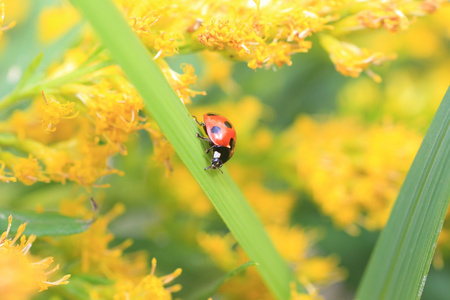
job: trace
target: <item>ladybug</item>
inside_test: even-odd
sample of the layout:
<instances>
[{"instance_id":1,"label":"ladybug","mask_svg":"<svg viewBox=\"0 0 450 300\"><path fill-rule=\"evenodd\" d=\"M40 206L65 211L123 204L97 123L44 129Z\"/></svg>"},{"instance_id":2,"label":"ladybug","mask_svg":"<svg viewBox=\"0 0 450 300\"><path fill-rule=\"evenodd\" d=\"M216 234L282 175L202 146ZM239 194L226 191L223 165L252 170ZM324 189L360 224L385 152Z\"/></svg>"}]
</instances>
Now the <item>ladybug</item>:
<instances>
[{"instance_id":1,"label":"ladybug","mask_svg":"<svg viewBox=\"0 0 450 300\"><path fill-rule=\"evenodd\" d=\"M226 161L227 162L233 155L235 150L236 140L236 133L234 128L230 122L223 116L212 113L208 113L203 115L204 122L200 123L195 116L193 118L198 125L202 126L208 138L202 136L197 133L195 134L198 138L209 142L210 146L206 151L206 153L213 151L211 165L205 168L205 170L210 169L219 169L223 173L220 169Z\"/></svg>"}]
</instances>

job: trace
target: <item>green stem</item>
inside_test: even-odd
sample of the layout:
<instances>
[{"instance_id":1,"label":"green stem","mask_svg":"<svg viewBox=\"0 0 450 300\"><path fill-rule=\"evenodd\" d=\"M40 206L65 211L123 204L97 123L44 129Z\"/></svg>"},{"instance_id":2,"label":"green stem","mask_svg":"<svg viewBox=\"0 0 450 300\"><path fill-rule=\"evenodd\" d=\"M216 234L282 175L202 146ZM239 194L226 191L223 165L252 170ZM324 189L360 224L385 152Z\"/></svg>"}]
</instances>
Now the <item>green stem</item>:
<instances>
[{"instance_id":1,"label":"green stem","mask_svg":"<svg viewBox=\"0 0 450 300\"><path fill-rule=\"evenodd\" d=\"M29 97L35 96L40 94L42 90L57 89L64 85L69 83L73 83L77 81L84 76L94 72L111 65L113 63L110 61L102 61L97 64L76 69L71 72L58 77L46 79L29 85L18 91L14 91L8 95L0 101L0 111L9 107L13 105L19 101Z\"/></svg>"}]
</instances>

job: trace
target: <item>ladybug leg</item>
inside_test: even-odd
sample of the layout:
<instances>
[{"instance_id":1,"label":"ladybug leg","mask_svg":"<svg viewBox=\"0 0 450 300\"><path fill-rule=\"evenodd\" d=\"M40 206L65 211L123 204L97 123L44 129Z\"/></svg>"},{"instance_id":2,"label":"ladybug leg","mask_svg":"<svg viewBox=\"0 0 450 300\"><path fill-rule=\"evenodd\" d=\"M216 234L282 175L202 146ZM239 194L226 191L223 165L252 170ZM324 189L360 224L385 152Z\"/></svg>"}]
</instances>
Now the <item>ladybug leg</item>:
<instances>
[{"instance_id":1,"label":"ladybug leg","mask_svg":"<svg viewBox=\"0 0 450 300\"><path fill-rule=\"evenodd\" d=\"M200 126L204 127L205 125L202 121L201 123L197 120L196 116L193 116L194 121Z\"/></svg>"},{"instance_id":2,"label":"ladybug leg","mask_svg":"<svg viewBox=\"0 0 450 300\"><path fill-rule=\"evenodd\" d=\"M206 154L207 154L216 147L214 146L211 147L206 150Z\"/></svg>"},{"instance_id":3,"label":"ladybug leg","mask_svg":"<svg viewBox=\"0 0 450 300\"><path fill-rule=\"evenodd\" d=\"M199 139L207 141L211 143L210 139L206 138L202 136L198 133L196 133L197 138L199 138Z\"/></svg>"}]
</instances>

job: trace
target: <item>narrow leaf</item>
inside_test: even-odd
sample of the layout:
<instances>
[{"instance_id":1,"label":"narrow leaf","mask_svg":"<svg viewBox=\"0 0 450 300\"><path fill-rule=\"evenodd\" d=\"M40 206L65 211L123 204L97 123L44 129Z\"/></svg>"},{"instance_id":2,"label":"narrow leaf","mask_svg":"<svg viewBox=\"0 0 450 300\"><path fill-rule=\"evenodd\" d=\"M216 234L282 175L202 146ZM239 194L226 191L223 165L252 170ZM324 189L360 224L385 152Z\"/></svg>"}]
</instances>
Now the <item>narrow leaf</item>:
<instances>
[{"instance_id":1,"label":"narrow leaf","mask_svg":"<svg viewBox=\"0 0 450 300\"><path fill-rule=\"evenodd\" d=\"M41 52L35 57L26 69L23 74L15 89L15 91L20 91L34 74L35 74L37 69L40 65L42 61L43 57L43 53Z\"/></svg>"},{"instance_id":2,"label":"narrow leaf","mask_svg":"<svg viewBox=\"0 0 450 300\"><path fill-rule=\"evenodd\" d=\"M383 299L398 300L419 299L423 289L440 232L442 227L449 204L450 196L450 88L446 94L434 118L404 182L390 216L389 220L378 241L358 290L356 299L365 300L376 300Z\"/></svg>"},{"instance_id":3,"label":"narrow leaf","mask_svg":"<svg viewBox=\"0 0 450 300\"><path fill-rule=\"evenodd\" d=\"M93 220L82 220L69 217L53 212L45 212L41 213L33 212L16 211L5 209L0 209L0 232L6 231L9 216L12 215L13 219L10 233L12 234L16 233L19 226L24 223L27 223L26 228L24 233L28 235L33 234L37 236L45 236L68 235L80 233L86 231L90 226Z\"/></svg>"}]
</instances>

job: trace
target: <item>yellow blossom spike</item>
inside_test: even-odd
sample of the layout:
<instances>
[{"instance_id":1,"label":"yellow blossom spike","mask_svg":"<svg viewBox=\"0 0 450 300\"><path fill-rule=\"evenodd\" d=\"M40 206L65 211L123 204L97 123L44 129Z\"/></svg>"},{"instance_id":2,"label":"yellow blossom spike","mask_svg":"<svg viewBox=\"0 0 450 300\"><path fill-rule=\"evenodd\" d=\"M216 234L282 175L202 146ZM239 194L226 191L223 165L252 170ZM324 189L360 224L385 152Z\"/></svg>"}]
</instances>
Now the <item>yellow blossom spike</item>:
<instances>
[{"instance_id":1,"label":"yellow blossom spike","mask_svg":"<svg viewBox=\"0 0 450 300\"><path fill-rule=\"evenodd\" d=\"M26 224L28 223L24 223L20 225L19 226L17 230L16 234L13 240L12 239L12 244L14 244L22 235L26 227Z\"/></svg>"},{"instance_id":2,"label":"yellow blossom spike","mask_svg":"<svg viewBox=\"0 0 450 300\"><path fill-rule=\"evenodd\" d=\"M182 288L182 285L180 284L177 284L173 285L169 287L166 288L167 291L171 293L179 292Z\"/></svg>"},{"instance_id":3,"label":"yellow blossom spike","mask_svg":"<svg viewBox=\"0 0 450 300\"><path fill-rule=\"evenodd\" d=\"M312 284L307 281L304 283L303 281L302 283L306 289L307 290L307 294L303 293L298 293L296 289L296 285L294 281L290 283L291 295L291 300L324 300L324 298L319 295L317 290Z\"/></svg>"},{"instance_id":4,"label":"yellow blossom spike","mask_svg":"<svg viewBox=\"0 0 450 300\"><path fill-rule=\"evenodd\" d=\"M59 269L60 265L58 263L52 270L48 271L45 272L46 275L49 275L53 273Z\"/></svg>"},{"instance_id":5,"label":"yellow blossom spike","mask_svg":"<svg viewBox=\"0 0 450 300\"><path fill-rule=\"evenodd\" d=\"M38 181L45 182L49 182L50 180L44 173L37 159L30 154L27 158L20 158L13 155L9 153L2 153L2 158L10 165L14 173L15 177L25 185L32 185Z\"/></svg>"},{"instance_id":6,"label":"yellow blossom spike","mask_svg":"<svg viewBox=\"0 0 450 300\"><path fill-rule=\"evenodd\" d=\"M393 55L388 55L378 52L372 52L367 49L361 48L349 43L342 42L329 35L323 35L320 40L323 46L329 53L331 59L335 66L337 71L346 76L357 77L359 76L361 72L365 71L377 82L382 81L379 76L369 69L370 65L379 65L387 61L392 60L397 56Z\"/></svg>"},{"instance_id":7,"label":"yellow blossom spike","mask_svg":"<svg viewBox=\"0 0 450 300\"><path fill-rule=\"evenodd\" d=\"M53 257L48 257L39 261L32 264L37 267L38 266L42 268L42 269L46 269L52 264L54 260Z\"/></svg>"},{"instance_id":8,"label":"yellow blossom spike","mask_svg":"<svg viewBox=\"0 0 450 300\"><path fill-rule=\"evenodd\" d=\"M163 282L164 284L168 283L172 281L176 278L181 275L183 269L179 268L170 274L164 276L160 278Z\"/></svg>"},{"instance_id":9,"label":"yellow blossom spike","mask_svg":"<svg viewBox=\"0 0 450 300\"><path fill-rule=\"evenodd\" d=\"M16 23L15 21L11 22L7 25L6 26L2 26L4 21L5 15L5 5L1 0L0 2L0 37L2 36L2 32L12 28L16 25Z\"/></svg>"},{"instance_id":10,"label":"yellow blossom spike","mask_svg":"<svg viewBox=\"0 0 450 300\"><path fill-rule=\"evenodd\" d=\"M71 277L71 274L66 274L68 275L65 275L61 278L58 280L50 282L51 281L44 281L42 282L43 284L40 289L39 291L41 291L46 290L49 286L64 285L69 283L68 279Z\"/></svg>"},{"instance_id":11,"label":"yellow blossom spike","mask_svg":"<svg viewBox=\"0 0 450 300\"><path fill-rule=\"evenodd\" d=\"M6 231L2 233L1 237L0 238L0 246L5 239L6 239L9 234L12 224L12 219L13 219L12 215L9 215L8 220L8 226Z\"/></svg>"},{"instance_id":12,"label":"yellow blossom spike","mask_svg":"<svg viewBox=\"0 0 450 300\"><path fill-rule=\"evenodd\" d=\"M4 182L7 183L11 182L15 182L18 180L13 176L9 176L11 175L7 172L5 170L6 165L5 164L3 161L0 161L0 182Z\"/></svg>"},{"instance_id":13,"label":"yellow blossom spike","mask_svg":"<svg viewBox=\"0 0 450 300\"><path fill-rule=\"evenodd\" d=\"M12 216L8 217L8 229L1 235L0 244L0 278L8 278L8 281L2 281L1 289L2 295L2 299L30 299L33 294L46 289L50 286L63 284L67 284L70 275L66 275L56 281L49 281L47 276L55 271L59 266L48 272L45 271L53 261L53 257L48 257L39 261L35 262L33 257L28 253L33 241L35 240L36 236L32 235L27 239L25 235L22 235L25 228L25 224L21 224L15 236L12 240L7 238L12 224ZM20 245L15 245L18 239L20 239Z\"/></svg>"},{"instance_id":14,"label":"yellow blossom spike","mask_svg":"<svg viewBox=\"0 0 450 300\"><path fill-rule=\"evenodd\" d=\"M42 94L45 104L46 105L40 106L42 118L41 122L42 124L42 129L48 134L56 131L56 125L60 123L61 119L73 119L77 117L79 113L79 111L74 112L74 108L75 104L74 102L65 103L59 103L58 101L51 99L47 99L44 92L42 90Z\"/></svg>"},{"instance_id":15,"label":"yellow blossom spike","mask_svg":"<svg viewBox=\"0 0 450 300\"><path fill-rule=\"evenodd\" d=\"M39 15L38 24L38 34L39 40L45 43L49 43L54 41L58 39L65 34L76 25L79 21L80 17L77 12L75 8L67 4L63 4L59 6L55 6L45 7Z\"/></svg>"},{"instance_id":16,"label":"yellow blossom spike","mask_svg":"<svg viewBox=\"0 0 450 300\"><path fill-rule=\"evenodd\" d=\"M156 270L156 266L157 262L156 258L152 258L151 265L151 270L150 275L154 276Z\"/></svg>"}]
</instances>

